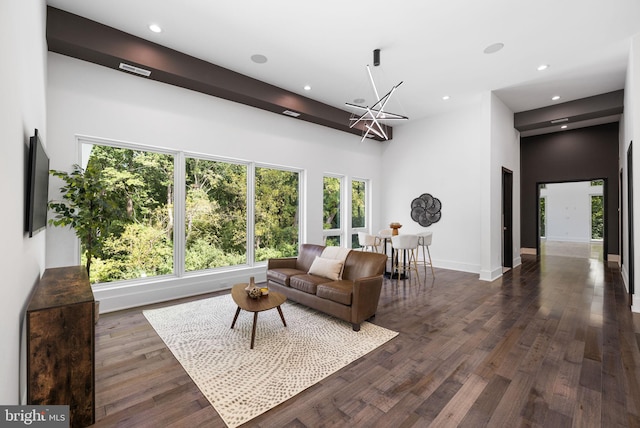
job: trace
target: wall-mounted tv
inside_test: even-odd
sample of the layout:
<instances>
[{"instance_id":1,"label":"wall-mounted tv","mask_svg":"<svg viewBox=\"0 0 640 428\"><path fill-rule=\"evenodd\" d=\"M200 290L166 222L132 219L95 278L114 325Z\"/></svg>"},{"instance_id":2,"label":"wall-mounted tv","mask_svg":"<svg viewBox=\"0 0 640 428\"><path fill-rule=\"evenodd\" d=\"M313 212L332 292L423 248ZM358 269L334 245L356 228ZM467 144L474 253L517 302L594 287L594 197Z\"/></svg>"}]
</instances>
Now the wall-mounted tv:
<instances>
[{"instance_id":1,"label":"wall-mounted tv","mask_svg":"<svg viewBox=\"0 0 640 428\"><path fill-rule=\"evenodd\" d=\"M30 140L29 160L27 171L27 185L25 231L29 233L30 238L37 232L46 227L47 222L48 200L49 170L49 159L40 139L37 128Z\"/></svg>"}]
</instances>

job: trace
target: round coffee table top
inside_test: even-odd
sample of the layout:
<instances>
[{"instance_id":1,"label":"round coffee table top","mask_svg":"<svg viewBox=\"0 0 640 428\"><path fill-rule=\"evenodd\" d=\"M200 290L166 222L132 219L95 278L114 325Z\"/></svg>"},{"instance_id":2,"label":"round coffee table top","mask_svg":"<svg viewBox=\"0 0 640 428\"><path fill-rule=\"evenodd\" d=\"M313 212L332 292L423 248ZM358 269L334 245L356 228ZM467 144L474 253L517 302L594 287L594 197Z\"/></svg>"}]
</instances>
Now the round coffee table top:
<instances>
[{"instance_id":1,"label":"round coffee table top","mask_svg":"<svg viewBox=\"0 0 640 428\"><path fill-rule=\"evenodd\" d=\"M247 283L243 283L239 284L236 284L232 287L231 294L234 301L238 306L240 308L246 311L253 312L259 312L275 308L279 306L287 300L286 296L280 293L276 292L270 290L268 294L255 299L250 298L245 290Z\"/></svg>"}]
</instances>

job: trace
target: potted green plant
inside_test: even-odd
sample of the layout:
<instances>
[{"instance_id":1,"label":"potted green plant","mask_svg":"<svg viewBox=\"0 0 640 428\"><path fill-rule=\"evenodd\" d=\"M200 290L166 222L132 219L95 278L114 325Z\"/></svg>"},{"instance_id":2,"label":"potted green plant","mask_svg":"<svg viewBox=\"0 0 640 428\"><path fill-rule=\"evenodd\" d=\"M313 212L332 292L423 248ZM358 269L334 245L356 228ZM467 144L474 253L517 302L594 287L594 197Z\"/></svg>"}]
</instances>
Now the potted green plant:
<instances>
[{"instance_id":1,"label":"potted green plant","mask_svg":"<svg viewBox=\"0 0 640 428\"><path fill-rule=\"evenodd\" d=\"M54 170L50 170L50 174L62 180L64 184L60 189L62 201L49 201L49 209L55 213L55 217L49 220L50 225L64 227L68 226L73 228L80 241L86 260L86 266L87 274L90 275L91 264L94 257L100 249L104 240L109 234L109 228L112 222L117 216L117 206L115 193L109 189L100 177L100 172L89 168L85 170L78 165L74 165L72 172Z\"/></svg>"}]
</instances>

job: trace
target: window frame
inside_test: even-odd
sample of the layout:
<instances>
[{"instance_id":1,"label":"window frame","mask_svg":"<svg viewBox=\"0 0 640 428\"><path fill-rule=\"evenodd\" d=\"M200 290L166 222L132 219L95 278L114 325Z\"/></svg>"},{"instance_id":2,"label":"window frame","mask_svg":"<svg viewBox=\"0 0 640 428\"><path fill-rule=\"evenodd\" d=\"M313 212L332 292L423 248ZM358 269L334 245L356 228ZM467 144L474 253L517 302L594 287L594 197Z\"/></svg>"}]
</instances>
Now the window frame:
<instances>
[{"instance_id":1,"label":"window frame","mask_svg":"<svg viewBox=\"0 0 640 428\"><path fill-rule=\"evenodd\" d=\"M370 203L371 197L370 180L356 177L352 177L350 180L349 205L349 223L350 227L347 234L349 238L349 248L360 248L359 244L354 246L354 239L357 244L357 236L358 232L372 233L371 228L371 212ZM364 183L364 202L365 206L364 219L364 226L360 227L354 227L352 215L353 209L353 182L360 182Z\"/></svg>"},{"instance_id":2,"label":"window frame","mask_svg":"<svg viewBox=\"0 0 640 428\"><path fill-rule=\"evenodd\" d=\"M283 171L293 172L298 174L298 240L298 249L303 240L303 231L306 230L306 217L303 204L305 176L304 169L268 163L260 162L252 162L251 174L247 175L249 181L249 175L252 175L247 187L248 196L253 203L249 204L246 215L251 216L251 227L246 226L252 230L247 230L247 239L251 244L251 266L266 266L268 260L260 261L255 261L255 207L256 187L255 172L256 168L266 168Z\"/></svg>"},{"instance_id":3,"label":"window frame","mask_svg":"<svg viewBox=\"0 0 640 428\"><path fill-rule=\"evenodd\" d=\"M347 193L345 188L346 176L340 174L330 173L324 173L322 176L322 210L324 213L324 182L325 178L333 178L338 179L340 184L339 199L340 228L328 229L324 229L324 216L322 216L322 232L323 244L326 244L328 238L333 237L338 237L341 247L345 247L345 238L346 234L345 219L348 219L350 225L351 214L346 212L346 206L350 210L351 209L350 200L350 194L347 201Z\"/></svg>"},{"instance_id":4,"label":"window frame","mask_svg":"<svg viewBox=\"0 0 640 428\"><path fill-rule=\"evenodd\" d=\"M171 155L174 159L173 196L173 214L174 218L173 233L173 273L151 277L144 277L92 284L100 289L114 288L131 285L137 286L170 279L176 279L194 277L215 273L245 270L249 268L266 266L267 261L255 262L255 171L256 167L276 169L298 173L298 210L299 214L298 243L303 242L303 233L306 227L305 196L305 171L301 168L206 154L192 151L171 149L151 145L119 140L81 135L75 135L78 164L86 166L87 157L83 156L83 145L98 145L140 151ZM186 157L218 162L223 162L246 166L247 191L245 203L247 207L246 236L246 263L232 266L224 266L208 269L186 272L185 268L186 244L185 227L186 211ZM75 256L79 263L81 259L81 246L78 244Z\"/></svg>"}]
</instances>

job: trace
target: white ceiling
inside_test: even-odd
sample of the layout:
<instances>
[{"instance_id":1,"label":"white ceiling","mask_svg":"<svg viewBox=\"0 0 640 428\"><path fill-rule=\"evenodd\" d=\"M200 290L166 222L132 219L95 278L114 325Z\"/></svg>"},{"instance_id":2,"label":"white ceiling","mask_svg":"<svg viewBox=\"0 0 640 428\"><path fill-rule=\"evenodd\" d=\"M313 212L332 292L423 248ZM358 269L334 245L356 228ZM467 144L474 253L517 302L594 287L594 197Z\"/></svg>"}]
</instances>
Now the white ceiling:
<instances>
[{"instance_id":1,"label":"white ceiling","mask_svg":"<svg viewBox=\"0 0 640 428\"><path fill-rule=\"evenodd\" d=\"M363 2L332 0L316 2L296 0L245 0L223 1L199 0L47 0L47 4L74 13L235 71L345 110L344 103L363 97L367 106L375 102L365 67L369 63L381 96L399 82L403 82L387 106L388 111L409 116L413 120L456 109L479 100L482 92L493 91L516 113L624 88L627 59L631 36L640 33L640 0L415 0L394 2L378 0ZM482 53L486 47L497 42L503 43L505 48L494 54ZM381 66L373 67L373 51L381 49ZM254 63L250 57L260 53L269 59L265 64ZM158 23L164 30L159 34L149 32L147 25ZM536 71L539 64L550 64L546 71ZM561 95L560 101L551 101L552 95ZM302 88L307 84L312 86L311 92ZM443 95L448 95L452 98L443 102Z\"/></svg>"}]
</instances>

